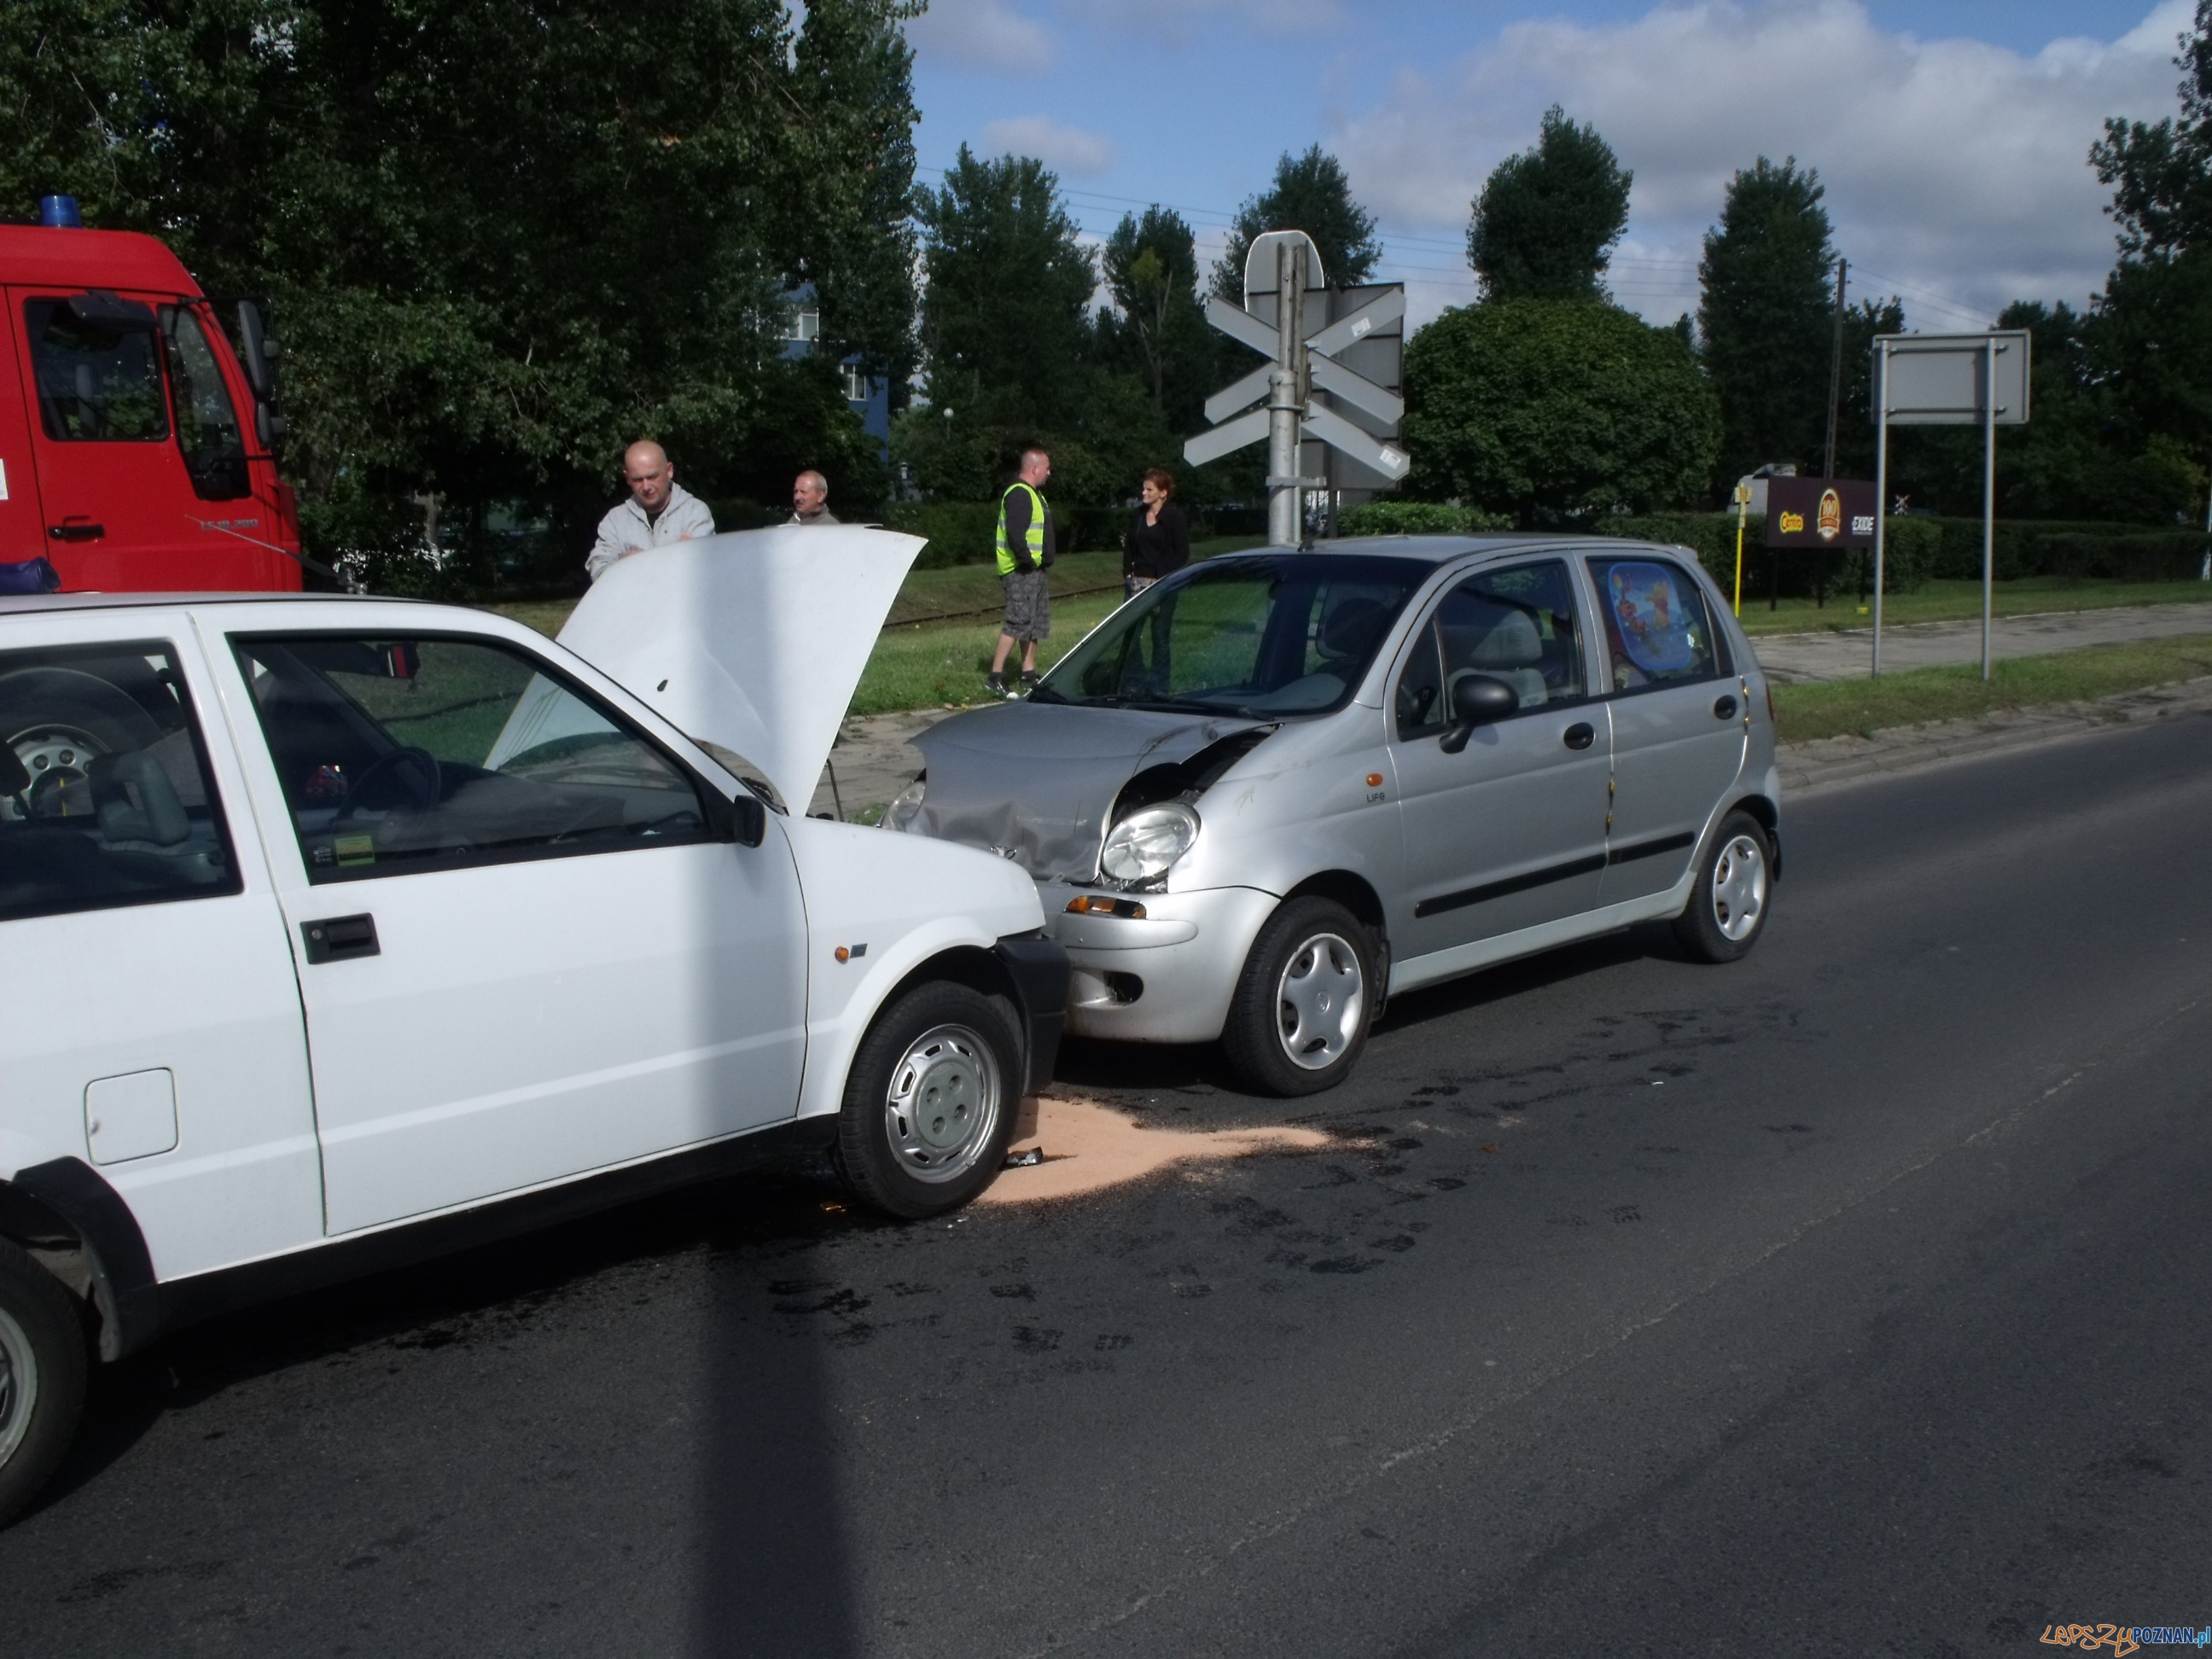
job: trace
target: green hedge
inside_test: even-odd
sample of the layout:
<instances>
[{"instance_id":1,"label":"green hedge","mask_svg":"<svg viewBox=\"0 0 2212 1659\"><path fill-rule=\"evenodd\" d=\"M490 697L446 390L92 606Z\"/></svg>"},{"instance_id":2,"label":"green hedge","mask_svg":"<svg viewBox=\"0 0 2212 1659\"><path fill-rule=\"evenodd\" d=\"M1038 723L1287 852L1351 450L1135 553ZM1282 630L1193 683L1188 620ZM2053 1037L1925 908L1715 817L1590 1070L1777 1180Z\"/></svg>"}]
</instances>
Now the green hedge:
<instances>
[{"instance_id":1,"label":"green hedge","mask_svg":"<svg viewBox=\"0 0 2212 1659\"><path fill-rule=\"evenodd\" d=\"M1816 583L1837 592L1856 583L1860 560L1872 556L1833 550L1771 552L1764 546L1764 516L1748 518L1743 532L1743 585L1746 594L1765 593L1778 574L1779 592L1795 596L1814 592ZM1613 516L1600 522L1602 534L1681 544L1691 549L1725 591L1732 591L1735 577L1737 520L1734 514L1680 514ZM1933 520L1891 517L1885 535L1885 591L1892 592L1912 592L1935 574L1941 532Z\"/></svg>"},{"instance_id":2,"label":"green hedge","mask_svg":"<svg viewBox=\"0 0 2212 1659\"><path fill-rule=\"evenodd\" d=\"M1511 518L1449 504L1379 498L1345 511L1340 518L1340 533L1346 537L1434 534L1478 534L1512 529Z\"/></svg>"},{"instance_id":3,"label":"green hedge","mask_svg":"<svg viewBox=\"0 0 2212 1659\"><path fill-rule=\"evenodd\" d=\"M2098 522L2000 520L1993 526L1993 567L1997 580L2040 574L2148 580L2184 579L2197 575L2209 540L2203 533L2165 526ZM1942 536L1934 575L1956 579L1978 579L1982 568L1984 524L1978 517L1942 517L1919 520L1938 526Z\"/></svg>"}]
</instances>

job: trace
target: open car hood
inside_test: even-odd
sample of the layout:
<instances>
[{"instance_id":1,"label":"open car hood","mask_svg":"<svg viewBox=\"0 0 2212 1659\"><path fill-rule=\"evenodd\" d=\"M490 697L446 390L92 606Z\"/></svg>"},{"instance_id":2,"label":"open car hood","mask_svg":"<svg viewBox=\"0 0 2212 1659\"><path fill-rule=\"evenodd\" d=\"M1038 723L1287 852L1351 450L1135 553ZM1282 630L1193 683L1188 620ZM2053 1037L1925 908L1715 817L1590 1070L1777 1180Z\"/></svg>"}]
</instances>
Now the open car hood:
<instances>
[{"instance_id":1,"label":"open car hood","mask_svg":"<svg viewBox=\"0 0 2212 1659\"><path fill-rule=\"evenodd\" d=\"M731 750L758 769L794 811L805 810L891 604L925 541L920 538L864 526L791 526L724 534L653 549L617 562L588 591L557 636L560 642L615 680L694 739Z\"/></svg>"},{"instance_id":2,"label":"open car hood","mask_svg":"<svg viewBox=\"0 0 2212 1659\"><path fill-rule=\"evenodd\" d=\"M1140 772L1193 763L1273 725L1241 718L1024 702L974 710L943 721L913 738L926 760L927 785L914 831L990 850L1014 860L1037 879L1093 880L1109 814L1126 785Z\"/></svg>"}]
</instances>

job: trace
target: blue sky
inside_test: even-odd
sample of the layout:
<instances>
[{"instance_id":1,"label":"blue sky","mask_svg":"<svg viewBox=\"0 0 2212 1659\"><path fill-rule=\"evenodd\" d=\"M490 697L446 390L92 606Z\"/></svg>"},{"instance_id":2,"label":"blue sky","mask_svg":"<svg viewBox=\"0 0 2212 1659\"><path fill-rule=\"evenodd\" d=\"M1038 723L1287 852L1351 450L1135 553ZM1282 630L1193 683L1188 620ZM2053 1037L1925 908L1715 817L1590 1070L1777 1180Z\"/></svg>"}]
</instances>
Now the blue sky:
<instances>
[{"instance_id":1,"label":"blue sky","mask_svg":"<svg viewBox=\"0 0 2212 1659\"><path fill-rule=\"evenodd\" d=\"M1265 185L1279 154L1318 142L1340 157L1383 231L1386 279L1407 281L1416 320L1474 296L1462 252L1468 202L1498 160L1533 143L1541 111L1553 101L1602 131L1635 174L1629 233L1616 257L1612 287L1621 302L1659 321L1694 307L1697 251L1730 174L1763 153L1818 167L1856 296L1899 295L1911 328L1978 327L2014 296L2084 302L2110 266L2112 233L2086 153L2106 114L2156 118L2174 108L2176 38L2191 24L2192 0L1569 0L1553 5L1461 0L936 0L908 29L915 47L924 183L967 143L981 152L1036 154L1055 168L1086 231L1103 235L1127 208L1155 200L1180 208L1209 244L1238 202Z\"/></svg>"}]
</instances>

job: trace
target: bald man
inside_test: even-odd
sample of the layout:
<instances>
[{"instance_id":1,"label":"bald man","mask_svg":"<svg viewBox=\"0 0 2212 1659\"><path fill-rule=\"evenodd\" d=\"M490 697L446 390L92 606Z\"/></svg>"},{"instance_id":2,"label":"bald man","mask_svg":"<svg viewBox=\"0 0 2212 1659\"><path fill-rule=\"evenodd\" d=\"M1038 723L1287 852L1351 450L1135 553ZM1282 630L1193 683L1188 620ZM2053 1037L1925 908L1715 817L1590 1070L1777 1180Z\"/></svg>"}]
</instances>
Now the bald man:
<instances>
[{"instance_id":1,"label":"bald man","mask_svg":"<svg viewBox=\"0 0 2212 1659\"><path fill-rule=\"evenodd\" d=\"M596 542L586 560L587 574L594 582L620 560L651 548L716 533L709 508L676 483L674 467L659 445L648 440L631 444L624 455L624 477L630 497L610 511L600 522Z\"/></svg>"},{"instance_id":2,"label":"bald man","mask_svg":"<svg viewBox=\"0 0 2212 1659\"><path fill-rule=\"evenodd\" d=\"M787 524L797 526L836 526L842 522L827 510L826 502L828 489L826 478L818 471L811 469L799 472L794 481L793 494L793 513Z\"/></svg>"}]
</instances>

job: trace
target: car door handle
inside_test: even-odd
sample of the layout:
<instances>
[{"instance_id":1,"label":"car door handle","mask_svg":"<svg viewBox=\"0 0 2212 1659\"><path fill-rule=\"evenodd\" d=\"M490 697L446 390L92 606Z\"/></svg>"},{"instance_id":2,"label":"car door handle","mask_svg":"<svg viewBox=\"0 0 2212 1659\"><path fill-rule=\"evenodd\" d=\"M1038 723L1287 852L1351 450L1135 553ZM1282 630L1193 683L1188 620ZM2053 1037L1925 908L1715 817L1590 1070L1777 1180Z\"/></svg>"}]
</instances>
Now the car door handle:
<instances>
[{"instance_id":1,"label":"car door handle","mask_svg":"<svg viewBox=\"0 0 2212 1659\"><path fill-rule=\"evenodd\" d=\"M47 532L51 539L61 542L79 542L103 538L105 535L104 524L66 523L49 526Z\"/></svg>"},{"instance_id":2,"label":"car door handle","mask_svg":"<svg viewBox=\"0 0 2212 1659\"><path fill-rule=\"evenodd\" d=\"M301 923L306 957L310 965L377 956L381 952L372 915L362 914Z\"/></svg>"},{"instance_id":3,"label":"car door handle","mask_svg":"<svg viewBox=\"0 0 2212 1659\"><path fill-rule=\"evenodd\" d=\"M1594 726L1589 722L1577 722L1568 726L1563 734L1563 742L1571 750L1581 750L1589 749L1594 742L1595 735Z\"/></svg>"},{"instance_id":4,"label":"car door handle","mask_svg":"<svg viewBox=\"0 0 2212 1659\"><path fill-rule=\"evenodd\" d=\"M1737 699L1732 696L1723 696L1717 699L1713 706L1713 713L1716 718L1725 720L1734 718L1737 712Z\"/></svg>"}]
</instances>

